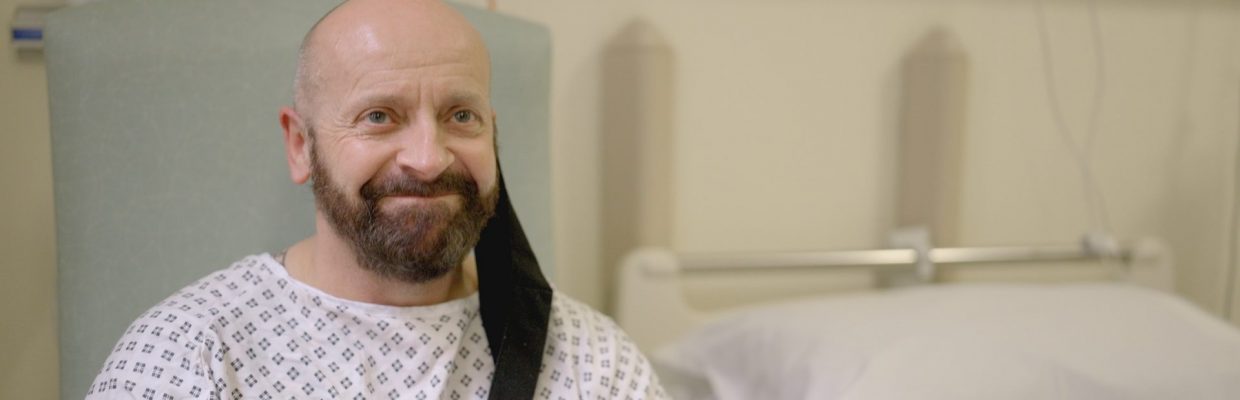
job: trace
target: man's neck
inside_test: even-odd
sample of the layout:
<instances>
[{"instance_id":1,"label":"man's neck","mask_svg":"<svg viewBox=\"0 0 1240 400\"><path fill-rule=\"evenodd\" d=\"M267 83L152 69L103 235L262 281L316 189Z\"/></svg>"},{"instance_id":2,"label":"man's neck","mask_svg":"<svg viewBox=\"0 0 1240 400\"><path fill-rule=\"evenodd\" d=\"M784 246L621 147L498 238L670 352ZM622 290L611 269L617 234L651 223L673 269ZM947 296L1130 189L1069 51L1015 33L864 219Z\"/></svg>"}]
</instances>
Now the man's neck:
<instances>
[{"instance_id":1,"label":"man's neck","mask_svg":"<svg viewBox=\"0 0 1240 400\"><path fill-rule=\"evenodd\" d=\"M461 266L435 280L416 284L383 277L359 265L351 247L341 238L335 235L331 226L318 217L316 234L290 247L284 261L285 268L293 278L334 296L353 301L394 306L422 306L436 304L468 296L477 290L476 267L472 256L466 257Z\"/></svg>"}]
</instances>

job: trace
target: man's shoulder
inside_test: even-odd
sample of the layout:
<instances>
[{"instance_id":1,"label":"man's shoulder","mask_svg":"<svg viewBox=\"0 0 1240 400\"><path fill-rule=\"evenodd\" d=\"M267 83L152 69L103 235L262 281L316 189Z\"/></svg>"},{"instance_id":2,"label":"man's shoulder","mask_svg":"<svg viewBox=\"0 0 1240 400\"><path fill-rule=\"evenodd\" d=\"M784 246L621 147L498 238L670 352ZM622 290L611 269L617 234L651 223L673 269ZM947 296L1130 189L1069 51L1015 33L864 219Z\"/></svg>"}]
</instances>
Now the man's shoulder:
<instances>
[{"instance_id":1,"label":"man's shoulder","mask_svg":"<svg viewBox=\"0 0 1240 400\"><path fill-rule=\"evenodd\" d=\"M612 337L623 336L623 332L614 320L585 303L573 298L561 291L555 290L553 297L549 325L549 334L563 331L587 333Z\"/></svg>"},{"instance_id":2,"label":"man's shoulder","mask_svg":"<svg viewBox=\"0 0 1240 400\"><path fill-rule=\"evenodd\" d=\"M587 305L556 290L553 299L544 355L543 385L548 394L554 391L556 386L568 387L576 385L580 398L638 398L651 399L666 398L649 362L636 345L611 318Z\"/></svg>"},{"instance_id":3,"label":"man's shoulder","mask_svg":"<svg viewBox=\"0 0 1240 400\"><path fill-rule=\"evenodd\" d=\"M116 344L88 393L88 397L107 398L112 393L161 393L172 398L196 397L211 390L210 367L211 358L222 351L221 330L232 321L234 304L243 304L261 294L260 285L273 278L268 268L269 255L247 256L224 269L218 270L179 290L150 308L133 320Z\"/></svg>"},{"instance_id":4,"label":"man's shoulder","mask_svg":"<svg viewBox=\"0 0 1240 400\"><path fill-rule=\"evenodd\" d=\"M218 270L178 290L163 300L149 308L131 322L117 346L128 342L157 341L169 341L183 345L189 350L195 350L199 345L211 350L216 342L216 333L229 324L236 314L234 309L247 303L253 303L264 296L268 298L275 296L267 286L276 278L270 270L270 256L264 254L244 257L226 268Z\"/></svg>"},{"instance_id":5,"label":"man's shoulder","mask_svg":"<svg viewBox=\"0 0 1240 400\"><path fill-rule=\"evenodd\" d=\"M138 319L149 317L153 314L173 314L200 322L208 323L221 317L227 318L227 309L235 303L257 295L262 296L261 292L271 279L279 279L271 273L268 254L246 256L226 268L215 271L177 291L152 307ZM266 294L269 298L273 294Z\"/></svg>"},{"instance_id":6,"label":"man's shoulder","mask_svg":"<svg viewBox=\"0 0 1240 400\"><path fill-rule=\"evenodd\" d=\"M641 355L635 344L611 318L582 302L556 291L554 295L547 334L545 357L552 357L562 362L565 358L584 357L585 361L593 361L595 367L607 369L625 366L614 364L623 360L624 365ZM577 359L573 364L580 363L583 359Z\"/></svg>"}]
</instances>

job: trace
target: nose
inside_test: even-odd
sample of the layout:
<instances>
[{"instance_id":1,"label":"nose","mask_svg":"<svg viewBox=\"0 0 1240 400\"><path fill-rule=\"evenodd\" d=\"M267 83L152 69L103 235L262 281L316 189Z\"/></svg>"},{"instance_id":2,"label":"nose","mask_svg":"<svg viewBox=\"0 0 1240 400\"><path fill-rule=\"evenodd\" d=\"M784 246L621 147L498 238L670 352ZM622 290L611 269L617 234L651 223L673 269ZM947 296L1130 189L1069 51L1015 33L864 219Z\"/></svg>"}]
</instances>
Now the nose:
<instances>
[{"instance_id":1,"label":"nose","mask_svg":"<svg viewBox=\"0 0 1240 400\"><path fill-rule=\"evenodd\" d=\"M405 132L401 132L400 149L396 156L396 163L403 172L424 181L433 181L448 168L454 161L454 156L444 142L444 138L440 131L439 124L432 120L409 125Z\"/></svg>"}]
</instances>

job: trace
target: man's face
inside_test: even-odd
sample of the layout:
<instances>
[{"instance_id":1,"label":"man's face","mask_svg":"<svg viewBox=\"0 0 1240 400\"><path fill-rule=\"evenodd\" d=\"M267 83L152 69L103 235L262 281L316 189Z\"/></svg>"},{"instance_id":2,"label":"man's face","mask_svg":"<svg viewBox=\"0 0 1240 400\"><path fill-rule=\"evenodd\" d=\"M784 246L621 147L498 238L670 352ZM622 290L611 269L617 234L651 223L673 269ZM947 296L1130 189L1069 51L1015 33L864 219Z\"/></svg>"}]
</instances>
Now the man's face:
<instances>
[{"instance_id":1,"label":"man's face","mask_svg":"<svg viewBox=\"0 0 1240 400\"><path fill-rule=\"evenodd\" d=\"M495 207L497 179L493 112L489 103L489 61L480 42L462 39L460 35L428 24L388 23L382 17L354 22L323 40L325 48L320 54L320 78L305 125L310 141L311 177L319 211L339 236L351 244L360 264L385 276L416 283L434 279L455 268L477 242L480 231Z\"/></svg>"}]
</instances>

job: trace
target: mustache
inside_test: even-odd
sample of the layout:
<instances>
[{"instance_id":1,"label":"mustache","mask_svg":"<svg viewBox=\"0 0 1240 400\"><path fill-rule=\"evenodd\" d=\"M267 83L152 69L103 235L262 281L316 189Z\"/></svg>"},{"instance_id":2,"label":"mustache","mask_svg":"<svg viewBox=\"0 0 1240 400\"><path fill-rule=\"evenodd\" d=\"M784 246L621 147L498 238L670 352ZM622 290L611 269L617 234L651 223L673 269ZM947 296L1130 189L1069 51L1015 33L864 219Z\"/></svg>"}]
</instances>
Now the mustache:
<instances>
[{"instance_id":1,"label":"mustache","mask_svg":"<svg viewBox=\"0 0 1240 400\"><path fill-rule=\"evenodd\" d=\"M446 171L432 181L424 181L408 175L387 176L376 180L372 179L362 186L360 193L363 199L370 201L376 201L380 198L388 196L408 196L433 197L454 194L458 194L468 198L476 196L478 191L476 182L467 173L459 171Z\"/></svg>"}]
</instances>

